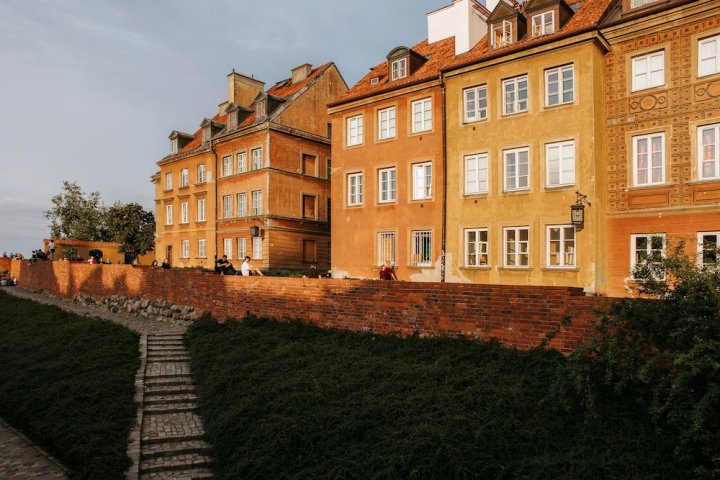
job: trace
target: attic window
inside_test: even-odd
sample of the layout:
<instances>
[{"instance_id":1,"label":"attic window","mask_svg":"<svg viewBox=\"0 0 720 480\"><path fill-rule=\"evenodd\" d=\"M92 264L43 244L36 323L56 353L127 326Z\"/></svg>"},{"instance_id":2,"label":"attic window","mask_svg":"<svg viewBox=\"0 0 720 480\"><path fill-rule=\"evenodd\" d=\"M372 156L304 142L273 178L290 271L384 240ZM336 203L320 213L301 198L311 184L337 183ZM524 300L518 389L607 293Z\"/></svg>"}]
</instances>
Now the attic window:
<instances>
[{"instance_id":1,"label":"attic window","mask_svg":"<svg viewBox=\"0 0 720 480\"><path fill-rule=\"evenodd\" d=\"M658 0L630 0L630 7L633 8L638 8L655 2Z\"/></svg>"},{"instance_id":2,"label":"attic window","mask_svg":"<svg viewBox=\"0 0 720 480\"><path fill-rule=\"evenodd\" d=\"M171 140L171 153L174 154L178 153L179 148L178 147L178 142L177 138Z\"/></svg>"},{"instance_id":3,"label":"attic window","mask_svg":"<svg viewBox=\"0 0 720 480\"><path fill-rule=\"evenodd\" d=\"M550 11L532 17L532 27L533 37L551 34L555 32L554 12Z\"/></svg>"},{"instance_id":4,"label":"attic window","mask_svg":"<svg viewBox=\"0 0 720 480\"><path fill-rule=\"evenodd\" d=\"M379 82L379 77L374 77L370 79L370 85L377 85Z\"/></svg>"},{"instance_id":5,"label":"attic window","mask_svg":"<svg viewBox=\"0 0 720 480\"><path fill-rule=\"evenodd\" d=\"M500 48L508 45L512 43L512 23L504 19L501 24L494 25L492 29L492 40L494 48Z\"/></svg>"},{"instance_id":6,"label":"attic window","mask_svg":"<svg viewBox=\"0 0 720 480\"><path fill-rule=\"evenodd\" d=\"M391 66L391 80L396 80L407 76L407 58L402 58L397 60L392 61Z\"/></svg>"}]
</instances>

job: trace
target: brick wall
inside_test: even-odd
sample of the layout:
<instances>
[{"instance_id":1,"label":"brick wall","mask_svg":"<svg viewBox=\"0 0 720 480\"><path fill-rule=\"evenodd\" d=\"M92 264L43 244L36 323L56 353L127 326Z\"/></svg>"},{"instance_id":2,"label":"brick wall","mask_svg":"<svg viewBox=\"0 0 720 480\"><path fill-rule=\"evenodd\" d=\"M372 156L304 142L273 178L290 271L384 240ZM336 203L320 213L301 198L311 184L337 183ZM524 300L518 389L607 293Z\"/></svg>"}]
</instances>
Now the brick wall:
<instances>
[{"instance_id":1,"label":"brick wall","mask_svg":"<svg viewBox=\"0 0 720 480\"><path fill-rule=\"evenodd\" d=\"M525 349L539 345L547 333L559 324L566 314L572 317L571 325L563 327L549 345L566 353L572 351L580 340L589 338L594 333L595 309L607 307L607 298L584 296L580 289L567 287L542 287L373 281L369 280L352 280L219 276L203 271L181 270L163 270L125 265L89 265L55 261L30 265L26 262L12 262L12 271L19 279L21 286L71 298L80 292L97 297L114 295L140 297L151 300L164 300L209 311L217 318L242 318L246 313L277 318L295 318L322 326L380 333L435 335L461 335L486 339L495 338L507 345Z\"/></svg>"},{"instance_id":2,"label":"brick wall","mask_svg":"<svg viewBox=\"0 0 720 480\"><path fill-rule=\"evenodd\" d=\"M0 272L6 271L10 271L11 269L11 264L12 260L8 258L4 258L0 257Z\"/></svg>"}]
</instances>

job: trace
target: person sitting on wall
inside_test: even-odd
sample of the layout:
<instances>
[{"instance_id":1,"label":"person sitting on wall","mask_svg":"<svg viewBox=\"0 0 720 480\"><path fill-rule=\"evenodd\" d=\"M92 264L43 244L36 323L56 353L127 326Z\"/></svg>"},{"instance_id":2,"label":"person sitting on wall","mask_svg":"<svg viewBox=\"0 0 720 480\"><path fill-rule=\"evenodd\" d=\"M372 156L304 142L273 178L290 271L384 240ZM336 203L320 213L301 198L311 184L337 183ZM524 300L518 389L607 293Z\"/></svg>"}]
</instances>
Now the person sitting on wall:
<instances>
[{"instance_id":1,"label":"person sitting on wall","mask_svg":"<svg viewBox=\"0 0 720 480\"><path fill-rule=\"evenodd\" d=\"M48 246L49 252L49 256L50 260L54 260L55 248L55 244L54 239L50 239L49 245Z\"/></svg>"},{"instance_id":2,"label":"person sitting on wall","mask_svg":"<svg viewBox=\"0 0 720 480\"><path fill-rule=\"evenodd\" d=\"M242 264L240 269L242 276L250 276L252 272L252 274L263 276L263 273L257 268L253 267L250 263L250 256L246 256Z\"/></svg>"},{"instance_id":3,"label":"person sitting on wall","mask_svg":"<svg viewBox=\"0 0 720 480\"><path fill-rule=\"evenodd\" d=\"M234 267L228 259L226 255L222 255L224 256L216 261L215 269L216 273L218 273L222 275L226 274L233 275L238 274Z\"/></svg>"},{"instance_id":4,"label":"person sitting on wall","mask_svg":"<svg viewBox=\"0 0 720 480\"><path fill-rule=\"evenodd\" d=\"M157 260L156 259L151 263L151 267L155 268L159 268L159 265Z\"/></svg>"},{"instance_id":5,"label":"person sitting on wall","mask_svg":"<svg viewBox=\"0 0 720 480\"><path fill-rule=\"evenodd\" d=\"M313 263L308 266L309 267L304 270L303 274L303 278L318 278L320 277L320 273L318 269L317 268L317 264Z\"/></svg>"},{"instance_id":6,"label":"person sitting on wall","mask_svg":"<svg viewBox=\"0 0 720 480\"><path fill-rule=\"evenodd\" d=\"M390 261L386 260L384 265L381 267L379 275L381 280L397 280L397 277Z\"/></svg>"},{"instance_id":7,"label":"person sitting on wall","mask_svg":"<svg viewBox=\"0 0 720 480\"><path fill-rule=\"evenodd\" d=\"M161 265L161 268L164 269L170 269L171 267L171 266L167 259L164 259Z\"/></svg>"},{"instance_id":8,"label":"person sitting on wall","mask_svg":"<svg viewBox=\"0 0 720 480\"><path fill-rule=\"evenodd\" d=\"M7 252L3 252L2 257L3 258L8 258Z\"/></svg>"}]
</instances>

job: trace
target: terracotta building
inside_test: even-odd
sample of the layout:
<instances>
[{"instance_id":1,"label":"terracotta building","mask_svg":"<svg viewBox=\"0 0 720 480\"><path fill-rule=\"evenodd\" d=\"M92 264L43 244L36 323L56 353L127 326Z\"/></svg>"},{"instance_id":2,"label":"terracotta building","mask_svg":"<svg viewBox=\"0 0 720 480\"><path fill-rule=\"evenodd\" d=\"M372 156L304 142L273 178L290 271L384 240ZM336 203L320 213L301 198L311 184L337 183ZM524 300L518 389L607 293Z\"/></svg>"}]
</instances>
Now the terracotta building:
<instances>
[{"instance_id":1,"label":"terracotta building","mask_svg":"<svg viewBox=\"0 0 720 480\"><path fill-rule=\"evenodd\" d=\"M608 168L608 294L613 295L634 295L633 266L650 261L684 240L687 253L696 257L699 265L716 263L715 251L720 235L720 78L720 3L715 0L677 1L626 0L615 3L600 31L611 47L605 59Z\"/></svg>"},{"instance_id":2,"label":"terracotta building","mask_svg":"<svg viewBox=\"0 0 720 480\"><path fill-rule=\"evenodd\" d=\"M345 82L333 63L313 68L309 63L293 69L289 78L276 83L266 90L264 82L233 72L228 75L229 91L227 100L220 104L216 116L204 119L195 134L171 132L171 154L159 162L160 170L153 178L156 188L157 250L159 259L168 258L173 266L187 267L198 266L213 268L215 258L225 254L232 260L240 260L247 254L254 258L254 264L264 269L280 269L301 270L311 263L317 263L320 270L329 268L330 154L330 122L325 105L348 91Z\"/></svg>"}]
</instances>

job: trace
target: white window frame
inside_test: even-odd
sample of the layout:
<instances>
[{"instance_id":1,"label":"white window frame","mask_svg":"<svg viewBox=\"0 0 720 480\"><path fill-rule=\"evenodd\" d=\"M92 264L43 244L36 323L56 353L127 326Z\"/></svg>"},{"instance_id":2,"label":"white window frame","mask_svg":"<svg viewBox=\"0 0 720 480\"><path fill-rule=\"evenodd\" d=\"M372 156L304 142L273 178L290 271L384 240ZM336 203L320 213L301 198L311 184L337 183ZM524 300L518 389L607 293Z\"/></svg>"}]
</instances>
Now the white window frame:
<instances>
[{"instance_id":1,"label":"white window frame","mask_svg":"<svg viewBox=\"0 0 720 480\"><path fill-rule=\"evenodd\" d=\"M576 150L574 141L566 141L546 144L545 148L546 166L546 187L550 188L575 185ZM553 182L550 177L555 174L558 178L557 182ZM556 150L558 155L553 154ZM572 154L568 157L568 153Z\"/></svg>"},{"instance_id":2,"label":"white window frame","mask_svg":"<svg viewBox=\"0 0 720 480\"><path fill-rule=\"evenodd\" d=\"M662 50L634 57L631 59L632 66L632 92L640 91L665 85L665 51ZM657 63L658 57L661 68L654 67L652 63Z\"/></svg>"},{"instance_id":3,"label":"white window frame","mask_svg":"<svg viewBox=\"0 0 720 480\"><path fill-rule=\"evenodd\" d=\"M397 80L403 78L407 76L407 58L401 58L391 62L391 80Z\"/></svg>"},{"instance_id":4,"label":"white window frame","mask_svg":"<svg viewBox=\"0 0 720 480\"><path fill-rule=\"evenodd\" d=\"M393 138L396 136L396 107L388 107L378 111L378 139L383 140Z\"/></svg>"},{"instance_id":5,"label":"white window frame","mask_svg":"<svg viewBox=\"0 0 720 480\"><path fill-rule=\"evenodd\" d=\"M189 223L189 206L188 202L183 202L179 205L181 206L181 217L180 222L181 224L185 224Z\"/></svg>"},{"instance_id":6,"label":"white window frame","mask_svg":"<svg viewBox=\"0 0 720 480\"><path fill-rule=\"evenodd\" d=\"M575 99L575 88L574 65L570 64L552 68L545 70L545 107L551 107L574 103ZM557 96L557 102L551 102L551 86L556 84L556 92L552 94ZM569 82L569 88L567 88L566 82ZM568 100L565 96L569 96ZM569 76L565 76L569 73Z\"/></svg>"},{"instance_id":7,"label":"white window frame","mask_svg":"<svg viewBox=\"0 0 720 480\"><path fill-rule=\"evenodd\" d=\"M704 231L700 232L697 232L697 265L698 269L717 269L720 265L720 251L717 250L720 248L720 231ZM705 262L705 249L704 238L707 236L715 236L715 243L716 247L713 253L715 257L715 262Z\"/></svg>"},{"instance_id":8,"label":"white window frame","mask_svg":"<svg viewBox=\"0 0 720 480\"><path fill-rule=\"evenodd\" d=\"M180 187L185 187L189 186L189 170L186 168L182 169L181 170L181 178Z\"/></svg>"},{"instance_id":9,"label":"white window frame","mask_svg":"<svg viewBox=\"0 0 720 480\"><path fill-rule=\"evenodd\" d=\"M395 167L391 167L378 170L378 203L392 203L396 201L397 197L397 184L396 180L397 176L397 171Z\"/></svg>"},{"instance_id":10,"label":"white window frame","mask_svg":"<svg viewBox=\"0 0 720 480\"><path fill-rule=\"evenodd\" d=\"M346 146L352 146L361 145L364 140L364 135L363 114L346 118Z\"/></svg>"},{"instance_id":11,"label":"white window frame","mask_svg":"<svg viewBox=\"0 0 720 480\"><path fill-rule=\"evenodd\" d=\"M522 147L503 151L503 175L504 179L503 183L505 192L522 191L526 191L530 189L530 152L529 147ZM521 153L525 153L527 158L525 174L521 174L521 165L519 157ZM511 155L514 156L513 164L508 160ZM512 187L509 180L513 180L514 184ZM514 168L514 174L509 170ZM521 183L524 178L524 185Z\"/></svg>"},{"instance_id":12,"label":"white window frame","mask_svg":"<svg viewBox=\"0 0 720 480\"><path fill-rule=\"evenodd\" d=\"M232 259L233 249L233 239L231 238L224 238L223 241L223 253L226 257L227 255L228 260Z\"/></svg>"},{"instance_id":13,"label":"white window frame","mask_svg":"<svg viewBox=\"0 0 720 480\"><path fill-rule=\"evenodd\" d=\"M252 216L259 216L263 214L263 194L262 190L256 190L251 192L252 206Z\"/></svg>"},{"instance_id":14,"label":"white window frame","mask_svg":"<svg viewBox=\"0 0 720 480\"><path fill-rule=\"evenodd\" d=\"M223 207L222 211L223 215L222 218L227 219L232 218L233 208L233 200L232 195L222 195L222 207Z\"/></svg>"},{"instance_id":15,"label":"white window frame","mask_svg":"<svg viewBox=\"0 0 720 480\"><path fill-rule=\"evenodd\" d=\"M577 232L575 227L571 225L548 225L546 229L546 267L552 269L575 268L577 265ZM554 265L551 259L552 244L557 242L558 246L556 255L558 260ZM552 240L552 230L558 230L558 240ZM568 232L572 232L572 239L568 238Z\"/></svg>"},{"instance_id":16,"label":"white window frame","mask_svg":"<svg viewBox=\"0 0 720 480\"><path fill-rule=\"evenodd\" d=\"M171 203L170 205L166 205L165 220L165 225L173 225L173 206Z\"/></svg>"},{"instance_id":17,"label":"white window frame","mask_svg":"<svg viewBox=\"0 0 720 480\"><path fill-rule=\"evenodd\" d=\"M252 170L260 170L263 166L263 162L262 149L263 148L259 147L251 150L252 164Z\"/></svg>"},{"instance_id":18,"label":"white window frame","mask_svg":"<svg viewBox=\"0 0 720 480\"><path fill-rule=\"evenodd\" d=\"M512 115L527 112L529 107L529 90L528 75L524 74L512 78L506 79L502 81L503 115ZM524 98L521 97L524 91Z\"/></svg>"},{"instance_id":19,"label":"white window frame","mask_svg":"<svg viewBox=\"0 0 720 480\"><path fill-rule=\"evenodd\" d=\"M630 0L630 8L635 9L633 8L638 8L655 2L659 0Z\"/></svg>"},{"instance_id":20,"label":"white window frame","mask_svg":"<svg viewBox=\"0 0 720 480\"><path fill-rule=\"evenodd\" d=\"M464 230L464 266L467 268L485 268L489 267L489 233L487 228L471 228ZM470 236L474 236L473 240Z\"/></svg>"},{"instance_id":21,"label":"white window frame","mask_svg":"<svg viewBox=\"0 0 720 480\"><path fill-rule=\"evenodd\" d=\"M720 179L720 123L716 124L704 125L698 127L697 143L698 175L698 179L703 180L716 180ZM712 152L712 156L709 160L705 160L705 153L707 149L703 142L703 133L707 131L712 131L714 144L707 145ZM711 167L713 175L705 175L705 167Z\"/></svg>"},{"instance_id":22,"label":"white window frame","mask_svg":"<svg viewBox=\"0 0 720 480\"><path fill-rule=\"evenodd\" d=\"M240 260L244 260L245 256L247 256L247 245L246 238L242 237L238 237L237 240L237 258Z\"/></svg>"},{"instance_id":23,"label":"white window frame","mask_svg":"<svg viewBox=\"0 0 720 480\"><path fill-rule=\"evenodd\" d=\"M247 211L247 196L246 192L241 192L236 195L237 199L237 217L246 217L248 212Z\"/></svg>"},{"instance_id":24,"label":"white window frame","mask_svg":"<svg viewBox=\"0 0 720 480\"><path fill-rule=\"evenodd\" d=\"M207 258L206 241L205 239L199 239L198 242L198 258Z\"/></svg>"},{"instance_id":25,"label":"white window frame","mask_svg":"<svg viewBox=\"0 0 720 480\"><path fill-rule=\"evenodd\" d=\"M347 175L347 206L358 206L363 205L364 195L363 176L363 172L355 172Z\"/></svg>"},{"instance_id":26,"label":"white window frame","mask_svg":"<svg viewBox=\"0 0 720 480\"><path fill-rule=\"evenodd\" d=\"M432 98L423 98L425 99L416 100L411 103L412 118L412 133L418 133L432 130L433 113L432 110Z\"/></svg>"},{"instance_id":27,"label":"white window frame","mask_svg":"<svg viewBox=\"0 0 720 480\"><path fill-rule=\"evenodd\" d=\"M197 184L201 184L206 182L206 168L204 164L202 164L197 166Z\"/></svg>"},{"instance_id":28,"label":"white window frame","mask_svg":"<svg viewBox=\"0 0 720 480\"><path fill-rule=\"evenodd\" d=\"M223 175L224 177L231 176L233 171L233 168L232 155L227 155L222 158Z\"/></svg>"},{"instance_id":29,"label":"white window frame","mask_svg":"<svg viewBox=\"0 0 720 480\"><path fill-rule=\"evenodd\" d=\"M172 139L171 142L171 153L174 154L178 153L179 149L179 146L178 139Z\"/></svg>"},{"instance_id":30,"label":"white window frame","mask_svg":"<svg viewBox=\"0 0 720 480\"><path fill-rule=\"evenodd\" d=\"M485 84L476 87L468 88L463 91L464 119L466 123L474 122L488 119L488 104L487 85Z\"/></svg>"},{"instance_id":31,"label":"white window frame","mask_svg":"<svg viewBox=\"0 0 720 480\"><path fill-rule=\"evenodd\" d=\"M492 26L492 34L491 36L493 48L500 48L508 45L512 43L512 23L504 19L501 24ZM500 32L499 41L497 34L499 30L499 34Z\"/></svg>"},{"instance_id":32,"label":"white window frame","mask_svg":"<svg viewBox=\"0 0 720 480\"><path fill-rule=\"evenodd\" d=\"M252 258L260 261L263 257L263 237L252 237Z\"/></svg>"},{"instance_id":33,"label":"white window frame","mask_svg":"<svg viewBox=\"0 0 720 480\"><path fill-rule=\"evenodd\" d=\"M432 238L432 230L413 230L411 233L411 266L416 267L431 267L433 259Z\"/></svg>"},{"instance_id":34,"label":"white window frame","mask_svg":"<svg viewBox=\"0 0 720 480\"><path fill-rule=\"evenodd\" d=\"M555 32L555 16L553 10L532 16L532 36L535 37L551 34ZM547 20L549 16L549 23Z\"/></svg>"},{"instance_id":35,"label":"white window frame","mask_svg":"<svg viewBox=\"0 0 720 480\"><path fill-rule=\"evenodd\" d=\"M186 239L182 239L184 240L181 240L181 258L188 259L190 258L190 240Z\"/></svg>"},{"instance_id":36,"label":"white window frame","mask_svg":"<svg viewBox=\"0 0 720 480\"><path fill-rule=\"evenodd\" d=\"M649 134L634 136L632 140L633 158L632 156L633 170L633 185L638 186L661 185L665 183L666 155L665 134L663 131ZM652 165L653 159L653 139L659 137L661 140L661 163L660 167L661 179L653 182L652 177L653 170L659 167ZM639 165L639 155L638 146L640 142L647 142L647 167L641 169ZM643 170L647 170L647 182L640 182L639 175Z\"/></svg>"},{"instance_id":37,"label":"white window frame","mask_svg":"<svg viewBox=\"0 0 720 480\"><path fill-rule=\"evenodd\" d=\"M240 152L236 154L237 173L243 173L247 172L247 152Z\"/></svg>"},{"instance_id":38,"label":"white window frame","mask_svg":"<svg viewBox=\"0 0 720 480\"><path fill-rule=\"evenodd\" d=\"M698 77L702 77L715 74L720 72L720 35L715 36L699 40L698 45ZM707 46L706 50L710 50L709 54L704 56L703 47Z\"/></svg>"},{"instance_id":39,"label":"white window frame","mask_svg":"<svg viewBox=\"0 0 720 480\"><path fill-rule=\"evenodd\" d=\"M413 184L412 193L412 200L422 200L431 199L433 195L433 171L432 162L424 162L411 165L413 175L412 180Z\"/></svg>"},{"instance_id":40,"label":"white window frame","mask_svg":"<svg viewBox=\"0 0 720 480\"><path fill-rule=\"evenodd\" d=\"M385 261L389 260L393 266L397 266L397 233L393 231L383 231L377 232L376 239L376 265L380 266L384 265Z\"/></svg>"},{"instance_id":41,"label":"white window frame","mask_svg":"<svg viewBox=\"0 0 720 480\"><path fill-rule=\"evenodd\" d=\"M202 222L206 221L206 210L205 212L206 204L206 199L199 199L197 202L197 220L198 222Z\"/></svg>"},{"instance_id":42,"label":"white window frame","mask_svg":"<svg viewBox=\"0 0 720 480\"><path fill-rule=\"evenodd\" d=\"M465 180L464 195L488 194L489 190L489 157L487 153L480 153L478 154L468 155L464 157L464 172Z\"/></svg>"},{"instance_id":43,"label":"white window frame","mask_svg":"<svg viewBox=\"0 0 720 480\"><path fill-rule=\"evenodd\" d=\"M503 230L503 268L529 268L530 264L530 230L528 226L522 226L520 227L505 227ZM524 231L527 235L527 240L520 240L520 234ZM509 236L510 231L514 233L514 239L510 240ZM515 251L511 252L508 247L512 243ZM512 262L509 262L510 258L512 258ZM523 264L523 255L525 261Z\"/></svg>"},{"instance_id":44,"label":"white window frame","mask_svg":"<svg viewBox=\"0 0 720 480\"><path fill-rule=\"evenodd\" d=\"M653 238L662 238L661 258L665 258L667 244L666 233L648 233L646 234L631 234L630 251L631 256L630 261L631 261L630 268L631 275L634 279L634 271L637 264L638 251L637 248L637 238L647 238L647 247L645 250L646 255L652 255L653 250L652 243ZM664 272L657 279L655 280L660 280L664 279Z\"/></svg>"},{"instance_id":45,"label":"white window frame","mask_svg":"<svg viewBox=\"0 0 720 480\"><path fill-rule=\"evenodd\" d=\"M165 174L165 190L168 191L173 189L173 176L172 172L169 172Z\"/></svg>"}]
</instances>

